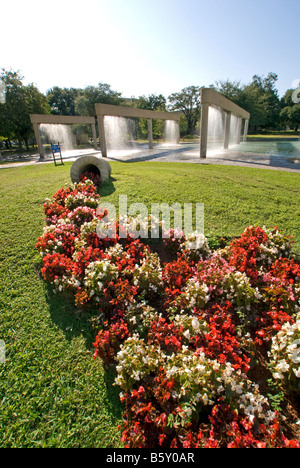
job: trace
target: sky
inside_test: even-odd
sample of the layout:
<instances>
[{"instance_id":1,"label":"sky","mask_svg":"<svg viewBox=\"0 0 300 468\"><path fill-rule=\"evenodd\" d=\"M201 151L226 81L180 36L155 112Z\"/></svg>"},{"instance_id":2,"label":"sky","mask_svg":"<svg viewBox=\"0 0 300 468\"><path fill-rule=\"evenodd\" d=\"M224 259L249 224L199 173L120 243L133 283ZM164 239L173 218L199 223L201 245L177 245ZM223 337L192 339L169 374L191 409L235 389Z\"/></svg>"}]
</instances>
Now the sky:
<instances>
[{"instance_id":1,"label":"sky","mask_svg":"<svg viewBox=\"0 0 300 468\"><path fill-rule=\"evenodd\" d=\"M222 80L240 81L242 85L250 83L254 74L266 77L270 71L278 75L277 89L281 97L287 89L296 88L300 78L300 69L298 56L300 4L299 0L151 0L4 0L0 6L0 68L17 71L24 77L24 84L34 83L43 94L53 86L81 88L91 85L95 86L100 82L109 84L113 90L122 93L122 97L137 97L143 95L162 94L166 97L188 86L208 86Z\"/></svg>"}]
</instances>

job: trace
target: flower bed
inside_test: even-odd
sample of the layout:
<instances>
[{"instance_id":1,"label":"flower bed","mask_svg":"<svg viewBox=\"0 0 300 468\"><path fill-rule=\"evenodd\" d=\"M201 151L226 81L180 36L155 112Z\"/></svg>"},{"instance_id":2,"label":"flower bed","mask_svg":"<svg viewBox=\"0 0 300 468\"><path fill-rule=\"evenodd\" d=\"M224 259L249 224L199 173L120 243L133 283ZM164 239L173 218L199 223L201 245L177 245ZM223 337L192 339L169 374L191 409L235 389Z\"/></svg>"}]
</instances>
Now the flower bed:
<instances>
[{"instance_id":1,"label":"flower bed","mask_svg":"<svg viewBox=\"0 0 300 468\"><path fill-rule=\"evenodd\" d=\"M274 410L266 392L262 393L258 382L251 378L260 352L269 357L268 375L277 386L293 398L299 390L300 376L300 337L299 288L300 266L291 256L291 239L275 229L248 226L242 235L221 248L211 247L208 239L196 233L193 238L175 237L173 231L163 244L170 260L166 262L148 245L132 237L104 239L97 236L96 227L105 214L97 210L100 200L96 185L87 178L77 184L71 184L59 190L44 206L46 225L37 245L43 261L42 275L58 291L72 293L76 306L96 308L101 327L95 332L94 357L116 366L116 381L124 407L123 441L127 447L199 448L204 447L300 447L299 442L283 430L281 414ZM197 249L189 250L189 244L197 238Z\"/></svg>"}]
</instances>

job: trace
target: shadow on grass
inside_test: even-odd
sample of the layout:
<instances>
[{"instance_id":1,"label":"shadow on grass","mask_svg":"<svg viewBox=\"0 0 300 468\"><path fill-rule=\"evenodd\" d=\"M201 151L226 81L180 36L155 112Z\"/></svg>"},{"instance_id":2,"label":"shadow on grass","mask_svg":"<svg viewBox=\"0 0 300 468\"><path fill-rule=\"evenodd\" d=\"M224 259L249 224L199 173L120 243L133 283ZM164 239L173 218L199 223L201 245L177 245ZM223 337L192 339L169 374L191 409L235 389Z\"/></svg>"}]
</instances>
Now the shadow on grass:
<instances>
[{"instance_id":1,"label":"shadow on grass","mask_svg":"<svg viewBox=\"0 0 300 468\"><path fill-rule=\"evenodd\" d=\"M97 319L99 316L99 310L95 308L90 308L80 309L75 306L73 296L60 293L55 293L51 284L46 283L46 293L47 301L52 322L61 329L64 334L67 341L70 342L76 337L83 337L85 341L85 345L87 350L93 353L95 349L93 345L96 335L99 330L99 326L93 326L93 323L97 323ZM98 357L100 366L103 366L106 391L105 405L112 416L117 420L121 419L123 411L123 406L119 399L119 388L113 385L116 375L116 371L114 366L104 366ZM91 359L93 359L91 354Z\"/></svg>"},{"instance_id":2,"label":"shadow on grass","mask_svg":"<svg viewBox=\"0 0 300 468\"><path fill-rule=\"evenodd\" d=\"M114 186L113 182L117 180L116 178L110 177L110 178L102 183L99 193L102 199L102 197L104 197L108 196L115 192L116 190Z\"/></svg>"}]
</instances>

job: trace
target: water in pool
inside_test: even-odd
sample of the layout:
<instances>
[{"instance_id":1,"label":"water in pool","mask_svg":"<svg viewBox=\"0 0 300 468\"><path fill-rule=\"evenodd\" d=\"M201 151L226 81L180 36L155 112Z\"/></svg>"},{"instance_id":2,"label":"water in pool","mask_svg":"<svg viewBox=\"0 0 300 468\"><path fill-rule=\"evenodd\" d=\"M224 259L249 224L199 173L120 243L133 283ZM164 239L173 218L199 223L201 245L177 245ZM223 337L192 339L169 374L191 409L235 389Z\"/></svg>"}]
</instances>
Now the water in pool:
<instances>
[{"instance_id":1,"label":"water in pool","mask_svg":"<svg viewBox=\"0 0 300 468\"><path fill-rule=\"evenodd\" d=\"M230 148L230 151L234 152L251 153L268 155L286 157L300 159L300 141L285 141L253 141L243 142L236 146Z\"/></svg>"}]
</instances>

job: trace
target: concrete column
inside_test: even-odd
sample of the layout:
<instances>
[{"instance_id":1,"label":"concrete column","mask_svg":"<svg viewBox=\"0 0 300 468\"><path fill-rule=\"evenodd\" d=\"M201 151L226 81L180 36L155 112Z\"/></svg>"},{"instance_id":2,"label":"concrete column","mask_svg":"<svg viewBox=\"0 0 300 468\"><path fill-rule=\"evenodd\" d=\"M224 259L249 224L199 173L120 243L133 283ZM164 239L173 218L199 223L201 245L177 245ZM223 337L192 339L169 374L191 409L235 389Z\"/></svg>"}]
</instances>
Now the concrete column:
<instances>
[{"instance_id":1,"label":"concrete column","mask_svg":"<svg viewBox=\"0 0 300 468\"><path fill-rule=\"evenodd\" d=\"M94 149L96 149L97 151L98 147L97 141L96 130L95 123L91 125L92 129L92 136L94 145Z\"/></svg>"},{"instance_id":2,"label":"concrete column","mask_svg":"<svg viewBox=\"0 0 300 468\"><path fill-rule=\"evenodd\" d=\"M201 107L201 114L200 135L200 158L206 158L207 152L208 129L208 122L209 104L205 103L203 103Z\"/></svg>"},{"instance_id":3,"label":"concrete column","mask_svg":"<svg viewBox=\"0 0 300 468\"><path fill-rule=\"evenodd\" d=\"M153 149L153 130L152 119L148 119L148 133L149 145L149 149Z\"/></svg>"},{"instance_id":4,"label":"concrete column","mask_svg":"<svg viewBox=\"0 0 300 468\"><path fill-rule=\"evenodd\" d=\"M104 115L98 115L97 121L98 119L98 125L100 142L100 146L102 154L102 157L107 158L107 150L105 134L104 119Z\"/></svg>"},{"instance_id":5,"label":"concrete column","mask_svg":"<svg viewBox=\"0 0 300 468\"><path fill-rule=\"evenodd\" d=\"M243 141L246 142L247 140L248 131L249 127L249 119L246 119L245 122L244 128L244 132Z\"/></svg>"},{"instance_id":6,"label":"concrete column","mask_svg":"<svg viewBox=\"0 0 300 468\"><path fill-rule=\"evenodd\" d=\"M227 150L229 146L230 130L231 114L232 116L231 112L226 112L225 115L225 125L224 142L224 149Z\"/></svg>"},{"instance_id":7,"label":"concrete column","mask_svg":"<svg viewBox=\"0 0 300 468\"><path fill-rule=\"evenodd\" d=\"M40 155L40 159L45 159L45 153L43 145L41 139L39 129L39 124L34 123L33 126L35 137L38 148L38 149Z\"/></svg>"}]
</instances>

